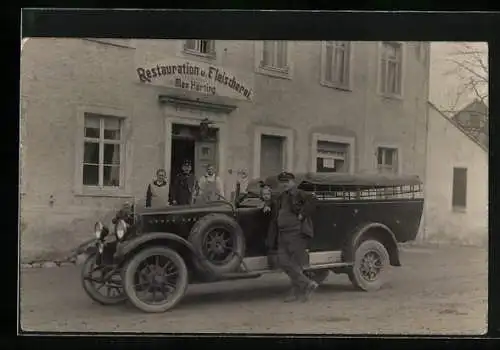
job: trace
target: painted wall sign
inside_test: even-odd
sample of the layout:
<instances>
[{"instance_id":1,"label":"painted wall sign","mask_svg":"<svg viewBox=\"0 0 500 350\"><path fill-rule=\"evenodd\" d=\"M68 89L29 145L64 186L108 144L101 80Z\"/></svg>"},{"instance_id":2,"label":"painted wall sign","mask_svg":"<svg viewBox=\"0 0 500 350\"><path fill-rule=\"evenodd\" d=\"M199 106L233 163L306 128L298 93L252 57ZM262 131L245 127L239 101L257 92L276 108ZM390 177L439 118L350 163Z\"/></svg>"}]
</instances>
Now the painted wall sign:
<instances>
[{"instance_id":1,"label":"painted wall sign","mask_svg":"<svg viewBox=\"0 0 500 350\"><path fill-rule=\"evenodd\" d=\"M253 91L249 84L236 76L220 67L204 63L173 58L165 62L148 65L140 66L136 68L137 76L141 83L167 85L179 88L211 95L235 95L248 100L252 100Z\"/></svg>"}]
</instances>

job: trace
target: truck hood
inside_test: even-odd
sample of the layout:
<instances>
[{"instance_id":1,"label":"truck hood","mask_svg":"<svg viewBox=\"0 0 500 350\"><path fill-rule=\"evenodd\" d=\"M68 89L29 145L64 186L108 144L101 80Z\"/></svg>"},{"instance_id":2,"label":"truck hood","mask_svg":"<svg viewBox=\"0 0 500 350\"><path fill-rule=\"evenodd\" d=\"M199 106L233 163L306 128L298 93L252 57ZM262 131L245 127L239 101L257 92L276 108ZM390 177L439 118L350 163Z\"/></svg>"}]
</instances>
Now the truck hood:
<instances>
[{"instance_id":1,"label":"truck hood","mask_svg":"<svg viewBox=\"0 0 500 350\"><path fill-rule=\"evenodd\" d=\"M204 213L223 212L232 212L234 207L229 203L220 201L218 202L204 203L200 204L186 205L178 205L170 206L159 208L141 208L136 211L136 214L140 216L145 216L163 214L177 214L175 215L184 214Z\"/></svg>"}]
</instances>

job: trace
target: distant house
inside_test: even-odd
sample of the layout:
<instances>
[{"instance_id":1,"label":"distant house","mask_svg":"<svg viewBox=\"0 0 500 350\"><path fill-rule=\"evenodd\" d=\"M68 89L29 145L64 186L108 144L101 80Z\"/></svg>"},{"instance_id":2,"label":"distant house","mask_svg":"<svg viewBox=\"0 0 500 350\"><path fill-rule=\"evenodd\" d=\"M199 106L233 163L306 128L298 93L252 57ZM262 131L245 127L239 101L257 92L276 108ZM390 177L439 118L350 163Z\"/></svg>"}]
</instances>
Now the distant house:
<instances>
[{"instance_id":1,"label":"distant house","mask_svg":"<svg viewBox=\"0 0 500 350\"><path fill-rule=\"evenodd\" d=\"M433 104L429 103L428 117L427 160L425 182L425 193L424 236L426 241L451 242L466 244L483 245L487 243L488 221L488 151L484 144L470 134L457 120L446 117Z\"/></svg>"},{"instance_id":2,"label":"distant house","mask_svg":"<svg viewBox=\"0 0 500 350\"><path fill-rule=\"evenodd\" d=\"M482 101L476 99L453 116L452 119L458 124L472 137L477 140L485 146L488 147L488 137L489 133L488 122L488 106Z\"/></svg>"}]
</instances>

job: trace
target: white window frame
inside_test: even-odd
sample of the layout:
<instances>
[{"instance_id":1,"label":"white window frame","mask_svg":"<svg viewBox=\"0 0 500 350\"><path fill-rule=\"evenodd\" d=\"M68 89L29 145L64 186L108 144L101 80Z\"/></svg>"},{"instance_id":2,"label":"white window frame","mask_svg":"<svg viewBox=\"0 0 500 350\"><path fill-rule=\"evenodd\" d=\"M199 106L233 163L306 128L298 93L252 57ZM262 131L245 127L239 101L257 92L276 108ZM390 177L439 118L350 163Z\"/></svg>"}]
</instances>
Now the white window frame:
<instances>
[{"instance_id":1,"label":"white window frame","mask_svg":"<svg viewBox=\"0 0 500 350\"><path fill-rule=\"evenodd\" d=\"M261 136L275 136L284 138L283 147L283 169L290 172L293 172L294 162L294 134L292 129L275 127L261 126L256 126L254 130L253 164L253 179L260 178L261 174Z\"/></svg>"},{"instance_id":2,"label":"white window frame","mask_svg":"<svg viewBox=\"0 0 500 350\"><path fill-rule=\"evenodd\" d=\"M274 67L268 66L262 66L262 63L264 51L264 41L256 41L254 46L255 54L254 56L255 60L255 71L256 73L279 78L289 79L293 78L293 66L292 54L294 43L291 41L286 41L286 53L287 65L286 69L282 69Z\"/></svg>"},{"instance_id":3,"label":"white window frame","mask_svg":"<svg viewBox=\"0 0 500 350\"><path fill-rule=\"evenodd\" d=\"M396 99L402 99L404 95L405 89L404 89L406 74L406 46L404 42L398 41L382 41L384 42L379 42L378 46L377 75L377 90L380 96ZM381 65L383 57L384 51L384 44L386 42L400 45L401 49L401 64L400 89L400 93L395 93L387 92L382 90L381 85L382 79L385 79L387 77L382 77L382 70Z\"/></svg>"},{"instance_id":4,"label":"white window frame","mask_svg":"<svg viewBox=\"0 0 500 350\"><path fill-rule=\"evenodd\" d=\"M320 82L322 86L348 91L352 91L352 84L353 62L353 51L354 47L353 42L349 41L341 41L348 44L348 56L346 60L348 66L345 68L345 72L347 75L347 80L344 84L337 82L329 81L326 79L326 75L328 62L326 61L327 45L330 43L334 43L338 41L323 41L321 44L321 75ZM328 63L333 67L333 62Z\"/></svg>"},{"instance_id":5,"label":"white window frame","mask_svg":"<svg viewBox=\"0 0 500 350\"><path fill-rule=\"evenodd\" d=\"M131 148L128 140L130 131L130 119L123 109L114 107L93 105L86 105L77 107L77 127L75 133L75 153L74 192L76 196L107 197L132 197L130 185L130 172L131 168L128 165L131 158ZM83 171L84 149L85 138L84 134L85 122L85 114L92 114L119 118L122 119L121 129L120 150L120 186L116 187L98 186L88 186L83 184Z\"/></svg>"},{"instance_id":6,"label":"white window frame","mask_svg":"<svg viewBox=\"0 0 500 350\"><path fill-rule=\"evenodd\" d=\"M318 151L317 148L318 141L330 142L335 143L346 144L348 147L347 155L348 163L348 168L346 173L351 174L355 174L355 154L356 150L355 145L355 138L353 137L335 135L318 133L312 133L311 157L311 161L310 166L311 172L316 172Z\"/></svg>"},{"instance_id":7,"label":"white window frame","mask_svg":"<svg viewBox=\"0 0 500 350\"><path fill-rule=\"evenodd\" d=\"M185 54L197 56L205 58L214 59L215 59L217 55L216 46L216 41L214 40L202 39L187 39L189 40L184 40L182 44L183 46L183 51ZM204 53L200 51L201 50L187 48L187 42L189 41L193 41L199 46L201 45L201 41L207 41L211 42L212 47L210 52Z\"/></svg>"},{"instance_id":8,"label":"white window frame","mask_svg":"<svg viewBox=\"0 0 500 350\"><path fill-rule=\"evenodd\" d=\"M395 175L400 175L402 172L402 150L400 146L396 144L392 143L376 143L374 149L374 168L378 174L379 172L378 157L378 153L380 148L392 149L396 150L397 158L397 166Z\"/></svg>"}]
</instances>

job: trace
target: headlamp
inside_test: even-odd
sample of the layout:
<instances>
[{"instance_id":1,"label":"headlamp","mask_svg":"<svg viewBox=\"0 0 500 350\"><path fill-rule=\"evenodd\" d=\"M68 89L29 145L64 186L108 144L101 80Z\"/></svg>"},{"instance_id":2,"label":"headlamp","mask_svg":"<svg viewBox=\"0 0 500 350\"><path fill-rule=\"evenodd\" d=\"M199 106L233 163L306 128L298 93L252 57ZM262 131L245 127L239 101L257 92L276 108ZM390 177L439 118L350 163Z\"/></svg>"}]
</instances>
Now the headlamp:
<instances>
[{"instance_id":1,"label":"headlamp","mask_svg":"<svg viewBox=\"0 0 500 350\"><path fill-rule=\"evenodd\" d=\"M126 223L124 220L119 220L115 227L115 232L118 239L119 240L121 240L124 236L126 232L127 228L127 224Z\"/></svg>"}]
</instances>

